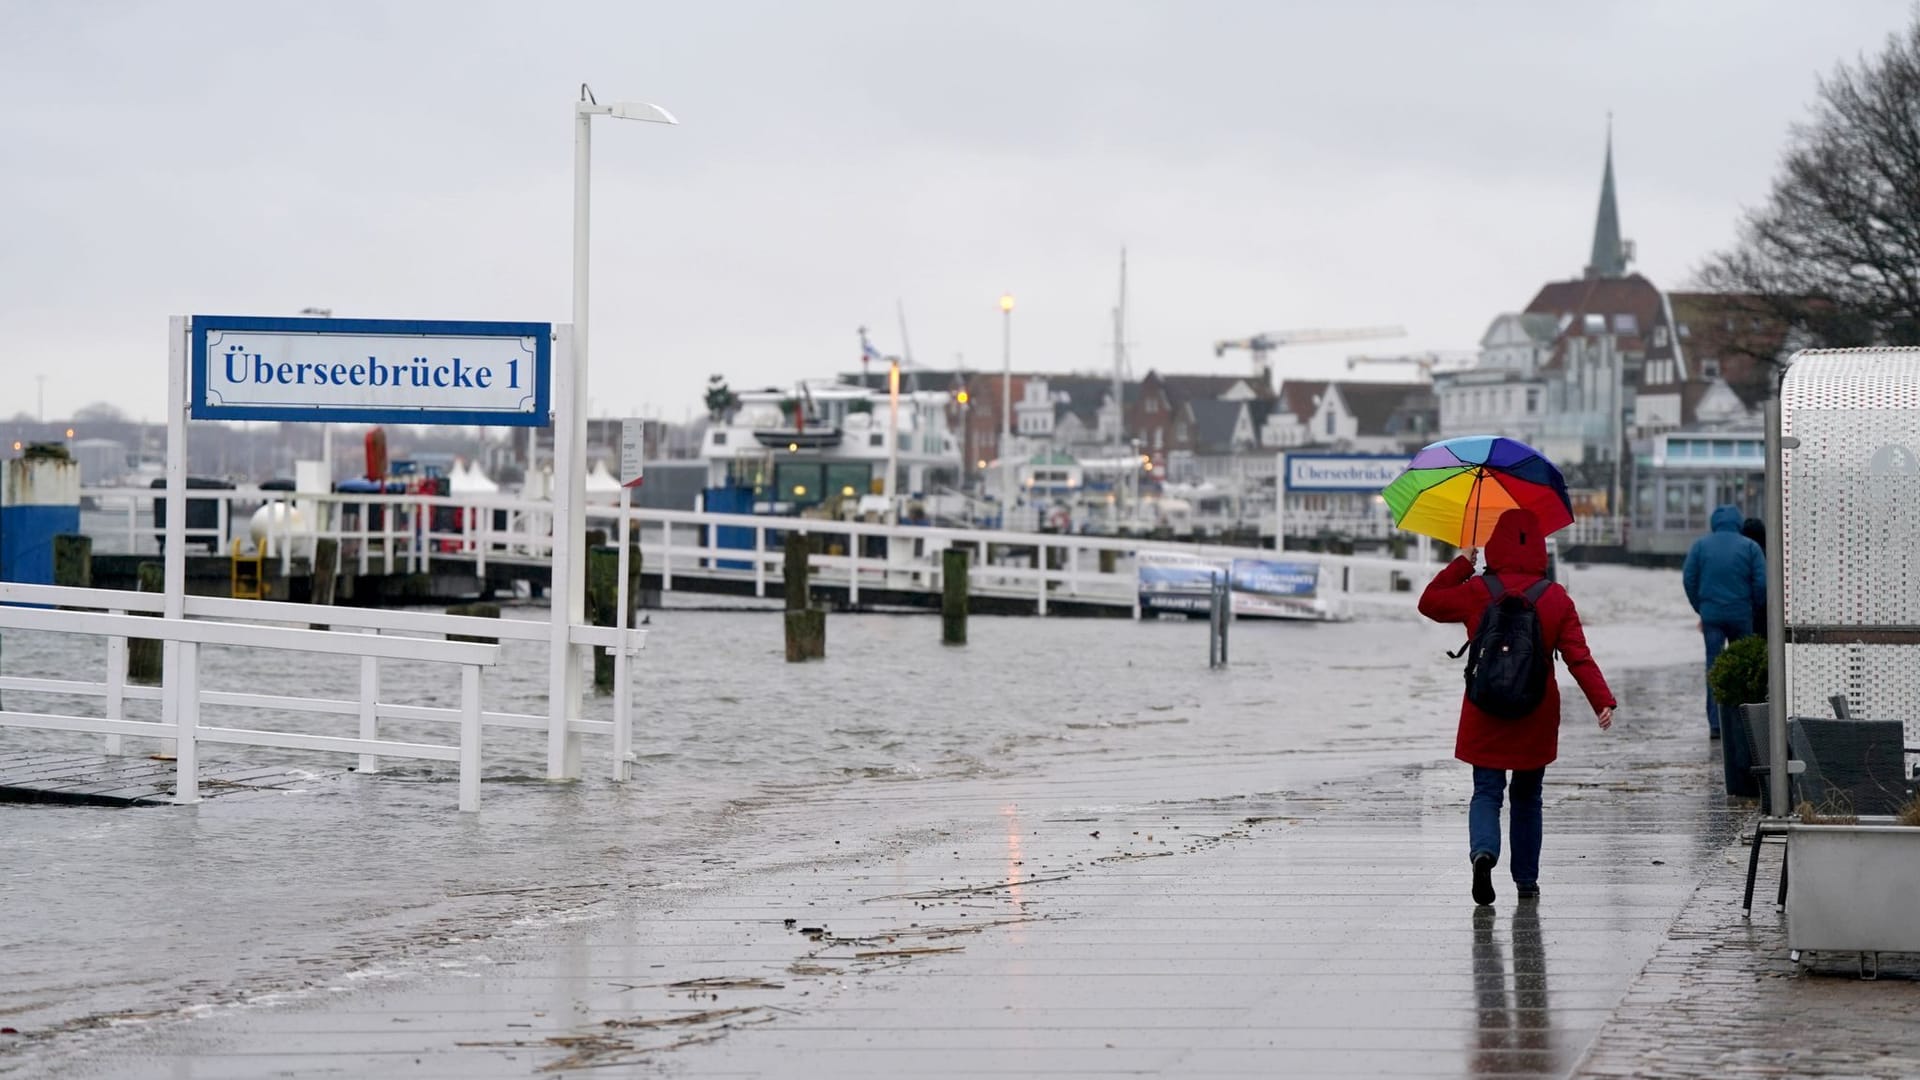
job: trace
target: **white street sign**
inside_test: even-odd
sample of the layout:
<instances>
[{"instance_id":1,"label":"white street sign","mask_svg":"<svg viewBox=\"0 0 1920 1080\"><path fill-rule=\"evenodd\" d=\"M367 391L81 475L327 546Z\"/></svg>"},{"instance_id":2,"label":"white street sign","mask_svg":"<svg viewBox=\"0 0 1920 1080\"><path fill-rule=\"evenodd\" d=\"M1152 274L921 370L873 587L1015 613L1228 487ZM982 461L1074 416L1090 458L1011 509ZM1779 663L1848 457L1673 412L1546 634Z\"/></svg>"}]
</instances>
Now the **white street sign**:
<instances>
[{"instance_id":1,"label":"white street sign","mask_svg":"<svg viewBox=\"0 0 1920 1080\"><path fill-rule=\"evenodd\" d=\"M619 481L625 487L634 487L642 484L644 471L644 420L637 418L627 418L622 421L620 450Z\"/></svg>"}]
</instances>

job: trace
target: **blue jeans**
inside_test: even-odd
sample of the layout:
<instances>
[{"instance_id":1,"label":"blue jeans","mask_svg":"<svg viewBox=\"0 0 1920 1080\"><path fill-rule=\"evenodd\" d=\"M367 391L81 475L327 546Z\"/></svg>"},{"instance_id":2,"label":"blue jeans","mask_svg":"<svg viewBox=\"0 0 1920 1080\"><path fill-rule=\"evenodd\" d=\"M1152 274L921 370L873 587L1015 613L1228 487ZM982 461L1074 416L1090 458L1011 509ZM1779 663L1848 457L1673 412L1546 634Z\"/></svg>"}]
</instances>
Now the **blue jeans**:
<instances>
[{"instance_id":1,"label":"blue jeans","mask_svg":"<svg viewBox=\"0 0 1920 1080\"><path fill-rule=\"evenodd\" d=\"M1486 853L1497 861L1501 851L1500 813L1504 795L1511 795L1510 824L1511 853L1510 868L1513 880L1519 886L1537 885L1542 837L1542 789L1544 769L1512 771L1510 783L1507 771L1476 766L1473 770L1474 791L1469 810L1470 859Z\"/></svg>"},{"instance_id":2,"label":"blue jeans","mask_svg":"<svg viewBox=\"0 0 1920 1080\"><path fill-rule=\"evenodd\" d=\"M1715 662L1728 644L1753 633L1750 621L1712 621L1703 619L1701 625L1705 643L1706 669L1709 673ZM1706 692L1706 710L1710 732L1719 734L1721 725L1718 705L1709 680Z\"/></svg>"}]
</instances>

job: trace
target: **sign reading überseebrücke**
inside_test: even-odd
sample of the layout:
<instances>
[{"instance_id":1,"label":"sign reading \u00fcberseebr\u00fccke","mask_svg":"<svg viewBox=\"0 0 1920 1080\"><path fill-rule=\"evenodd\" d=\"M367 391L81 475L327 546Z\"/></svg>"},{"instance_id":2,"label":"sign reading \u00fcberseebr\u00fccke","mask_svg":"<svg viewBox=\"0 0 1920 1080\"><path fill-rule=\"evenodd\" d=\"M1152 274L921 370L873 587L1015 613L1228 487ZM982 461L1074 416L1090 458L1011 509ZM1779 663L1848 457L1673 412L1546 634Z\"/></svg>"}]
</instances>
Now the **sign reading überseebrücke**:
<instances>
[{"instance_id":1,"label":"sign reading \u00fcberseebr\u00fccke","mask_svg":"<svg viewBox=\"0 0 1920 1080\"><path fill-rule=\"evenodd\" d=\"M195 316L192 321L190 416L199 419L528 426L547 426L553 328L545 323Z\"/></svg>"}]
</instances>

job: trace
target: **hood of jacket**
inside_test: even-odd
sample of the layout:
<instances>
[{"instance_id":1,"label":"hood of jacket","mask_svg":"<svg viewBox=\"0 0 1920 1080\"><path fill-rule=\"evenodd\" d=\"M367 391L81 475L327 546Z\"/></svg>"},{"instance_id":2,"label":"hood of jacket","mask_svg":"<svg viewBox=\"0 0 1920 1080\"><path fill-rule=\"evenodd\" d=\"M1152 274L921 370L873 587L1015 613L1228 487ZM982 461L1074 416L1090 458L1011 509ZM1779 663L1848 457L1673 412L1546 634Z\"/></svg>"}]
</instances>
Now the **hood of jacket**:
<instances>
[{"instance_id":1,"label":"hood of jacket","mask_svg":"<svg viewBox=\"0 0 1920 1080\"><path fill-rule=\"evenodd\" d=\"M1547 555L1543 533L1534 514L1524 509L1512 509L1501 515L1485 548L1486 566L1491 572L1514 572L1543 576L1547 569Z\"/></svg>"},{"instance_id":2,"label":"hood of jacket","mask_svg":"<svg viewBox=\"0 0 1920 1080\"><path fill-rule=\"evenodd\" d=\"M1722 505L1714 510L1710 518L1711 531L1739 533L1745 521L1745 517L1738 507L1731 505Z\"/></svg>"}]
</instances>

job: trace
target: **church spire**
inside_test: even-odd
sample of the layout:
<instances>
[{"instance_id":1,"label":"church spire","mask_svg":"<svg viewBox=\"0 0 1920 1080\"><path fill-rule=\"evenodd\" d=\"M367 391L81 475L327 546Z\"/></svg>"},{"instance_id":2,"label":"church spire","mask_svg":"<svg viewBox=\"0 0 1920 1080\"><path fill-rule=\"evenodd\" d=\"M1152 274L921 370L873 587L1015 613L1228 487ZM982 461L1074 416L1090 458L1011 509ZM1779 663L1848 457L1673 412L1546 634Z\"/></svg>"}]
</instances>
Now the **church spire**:
<instances>
[{"instance_id":1,"label":"church spire","mask_svg":"<svg viewBox=\"0 0 1920 1080\"><path fill-rule=\"evenodd\" d=\"M1617 208L1611 146L1612 118L1609 113L1604 174L1594 233L1590 262L1585 271L1586 277L1615 278L1625 276L1628 249L1622 239Z\"/></svg>"}]
</instances>

